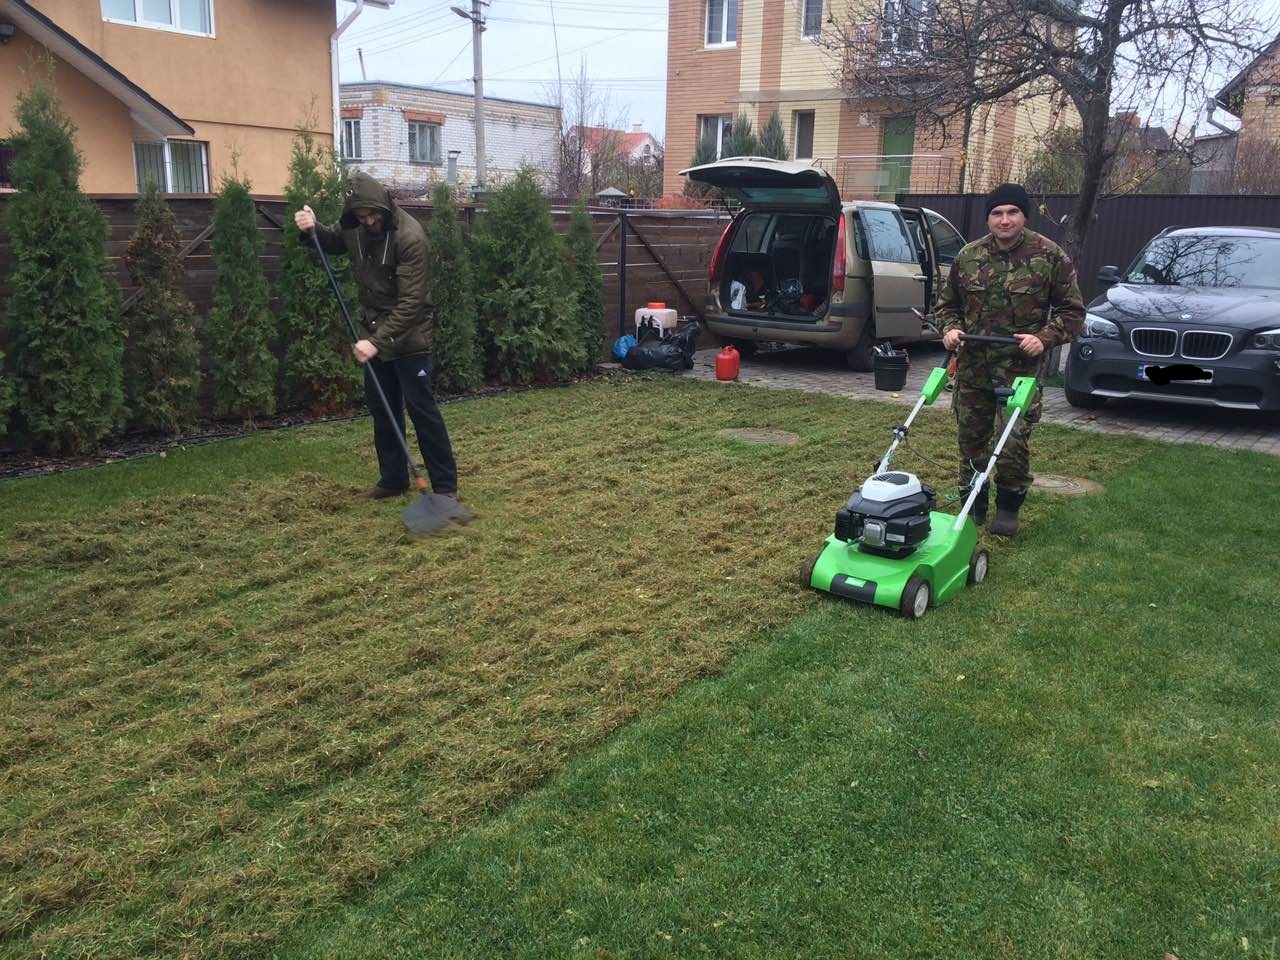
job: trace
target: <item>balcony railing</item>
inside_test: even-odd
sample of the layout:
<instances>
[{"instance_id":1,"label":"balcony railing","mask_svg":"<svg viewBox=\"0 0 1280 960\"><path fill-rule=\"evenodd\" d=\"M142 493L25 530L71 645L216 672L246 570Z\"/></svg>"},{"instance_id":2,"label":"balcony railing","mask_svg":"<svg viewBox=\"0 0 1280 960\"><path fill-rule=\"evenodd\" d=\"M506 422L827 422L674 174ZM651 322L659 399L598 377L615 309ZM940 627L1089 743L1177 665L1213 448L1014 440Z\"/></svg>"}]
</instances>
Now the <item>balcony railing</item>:
<instances>
[{"instance_id":1,"label":"balcony railing","mask_svg":"<svg viewBox=\"0 0 1280 960\"><path fill-rule=\"evenodd\" d=\"M854 155L815 159L814 163L826 170L834 178L843 200L862 199L876 199L891 200L897 192L928 193L945 193L958 188L959 164L957 158L934 154L915 153L895 155Z\"/></svg>"}]
</instances>

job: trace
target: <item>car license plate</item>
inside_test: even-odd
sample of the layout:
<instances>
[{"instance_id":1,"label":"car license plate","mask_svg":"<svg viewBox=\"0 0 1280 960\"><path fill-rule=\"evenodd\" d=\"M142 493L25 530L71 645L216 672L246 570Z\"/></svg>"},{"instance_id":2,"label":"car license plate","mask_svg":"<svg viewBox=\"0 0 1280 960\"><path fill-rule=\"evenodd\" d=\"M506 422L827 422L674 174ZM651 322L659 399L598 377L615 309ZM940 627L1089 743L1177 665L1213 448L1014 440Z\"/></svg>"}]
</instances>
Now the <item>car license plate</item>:
<instances>
[{"instance_id":1,"label":"car license plate","mask_svg":"<svg viewBox=\"0 0 1280 960\"><path fill-rule=\"evenodd\" d=\"M1178 379L1167 382L1170 383L1206 386L1211 386L1213 381L1213 370L1198 368L1208 375L1206 379ZM1151 378L1147 374L1147 368L1150 366L1159 366L1154 364L1139 364L1137 370L1137 380L1144 382L1151 382Z\"/></svg>"}]
</instances>

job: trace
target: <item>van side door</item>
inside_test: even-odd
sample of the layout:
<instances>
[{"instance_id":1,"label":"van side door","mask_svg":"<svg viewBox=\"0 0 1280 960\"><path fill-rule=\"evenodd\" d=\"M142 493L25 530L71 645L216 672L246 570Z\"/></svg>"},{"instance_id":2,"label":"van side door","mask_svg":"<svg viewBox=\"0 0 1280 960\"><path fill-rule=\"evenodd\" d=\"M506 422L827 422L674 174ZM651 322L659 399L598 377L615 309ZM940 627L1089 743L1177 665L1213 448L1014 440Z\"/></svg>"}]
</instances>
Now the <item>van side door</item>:
<instances>
[{"instance_id":1,"label":"van side door","mask_svg":"<svg viewBox=\"0 0 1280 960\"><path fill-rule=\"evenodd\" d=\"M854 211L855 242L859 256L871 264L873 276L873 306L875 318L875 334L878 339L894 337L911 338L920 337L922 322L914 311L924 307L926 277L922 273L917 250L901 212L894 208L877 206L863 206Z\"/></svg>"}]
</instances>

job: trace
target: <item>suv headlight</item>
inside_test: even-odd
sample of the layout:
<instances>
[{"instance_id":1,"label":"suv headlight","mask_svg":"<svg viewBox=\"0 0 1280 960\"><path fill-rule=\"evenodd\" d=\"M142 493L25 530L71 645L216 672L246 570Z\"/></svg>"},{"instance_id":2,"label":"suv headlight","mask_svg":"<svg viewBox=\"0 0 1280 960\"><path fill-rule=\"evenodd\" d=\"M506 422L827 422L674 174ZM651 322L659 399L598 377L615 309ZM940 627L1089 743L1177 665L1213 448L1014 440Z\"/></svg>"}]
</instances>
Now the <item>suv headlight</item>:
<instances>
[{"instance_id":1,"label":"suv headlight","mask_svg":"<svg viewBox=\"0 0 1280 960\"><path fill-rule=\"evenodd\" d=\"M1086 313L1084 327L1081 335L1082 339L1096 338L1119 339L1120 329L1115 323L1091 313Z\"/></svg>"},{"instance_id":2,"label":"suv headlight","mask_svg":"<svg viewBox=\"0 0 1280 960\"><path fill-rule=\"evenodd\" d=\"M1280 329L1273 329L1256 333L1252 339L1251 344L1255 349L1280 350Z\"/></svg>"}]
</instances>

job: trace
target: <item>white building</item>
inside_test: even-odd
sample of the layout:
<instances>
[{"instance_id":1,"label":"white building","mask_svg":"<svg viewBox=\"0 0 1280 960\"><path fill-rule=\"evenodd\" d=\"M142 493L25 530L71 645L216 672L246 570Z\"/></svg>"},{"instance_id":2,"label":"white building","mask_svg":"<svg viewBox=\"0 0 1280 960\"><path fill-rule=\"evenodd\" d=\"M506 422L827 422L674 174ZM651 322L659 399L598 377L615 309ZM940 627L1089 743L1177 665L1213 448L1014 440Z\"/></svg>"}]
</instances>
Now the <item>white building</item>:
<instances>
[{"instance_id":1,"label":"white building","mask_svg":"<svg viewBox=\"0 0 1280 960\"><path fill-rule=\"evenodd\" d=\"M474 96L407 84L379 82L341 84L342 157L352 167L363 170L392 188L429 192L432 183L448 179L451 158L456 164L458 181L465 186L475 183L475 153ZM524 165L534 166L548 181L553 177L558 156L561 119L560 108L550 105L486 97L484 101L484 119L487 187L498 186Z\"/></svg>"}]
</instances>

